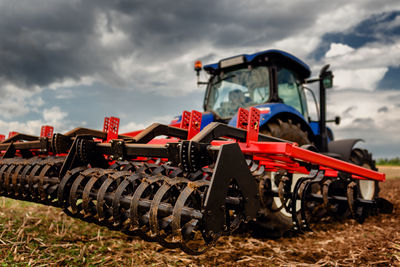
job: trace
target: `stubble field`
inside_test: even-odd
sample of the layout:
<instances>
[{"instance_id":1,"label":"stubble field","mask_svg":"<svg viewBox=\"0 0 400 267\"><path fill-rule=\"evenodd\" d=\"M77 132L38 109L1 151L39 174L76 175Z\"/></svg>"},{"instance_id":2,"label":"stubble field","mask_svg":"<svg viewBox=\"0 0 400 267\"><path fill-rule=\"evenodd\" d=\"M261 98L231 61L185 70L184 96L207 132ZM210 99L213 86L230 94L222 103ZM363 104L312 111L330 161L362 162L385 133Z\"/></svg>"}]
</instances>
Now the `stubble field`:
<instances>
[{"instance_id":1,"label":"stubble field","mask_svg":"<svg viewBox=\"0 0 400 267\"><path fill-rule=\"evenodd\" d=\"M215 248L200 256L189 256L178 250L167 250L156 244L150 243L68 217L59 209L0 197L0 262L2 266L17 265L43 266L52 265L90 265L173 266L297 266L381 266L400 265L400 195L400 167L384 167L380 169L387 173L389 179L381 185L381 196L391 201L395 206L394 213L390 215L383 214L368 218L363 225L351 220L321 224L315 227L313 232L291 237L276 239L257 239L245 234L221 238Z\"/></svg>"}]
</instances>

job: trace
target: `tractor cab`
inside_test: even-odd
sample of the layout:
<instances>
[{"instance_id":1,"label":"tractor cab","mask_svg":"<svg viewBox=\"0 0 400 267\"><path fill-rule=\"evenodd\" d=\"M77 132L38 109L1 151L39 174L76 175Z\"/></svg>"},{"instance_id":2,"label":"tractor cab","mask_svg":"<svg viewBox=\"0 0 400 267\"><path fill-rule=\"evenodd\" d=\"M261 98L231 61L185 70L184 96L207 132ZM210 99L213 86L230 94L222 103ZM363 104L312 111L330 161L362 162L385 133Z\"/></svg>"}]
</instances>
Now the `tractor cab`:
<instances>
[{"instance_id":1,"label":"tractor cab","mask_svg":"<svg viewBox=\"0 0 400 267\"><path fill-rule=\"evenodd\" d=\"M301 144L312 143L316 145L319 151L328 151L327 144L334 139L332 131L326 127L326 119L326 109L325 89L332 87L332 73L327 65L322 68L319 77L310 79L311 70L305 63L296 57L286 52L278 50L268 50L252 54L245 54L223 59L216 63L202 66L200 61L195 62L195 68L198 77L203 68L209 75L209 79L206 83L198 81L198 84L207 84L204 102L204 111L208 116L207 123L214 121L225 122L232 126L236 125L238 108L256 107L261 111L260 128L261 132L272 135ZM305 84L319 82L320 100L318 105L312 91L308 89L313 96L310 100L315 102L316 112L319 118L313 122L310 118L307 106L306 89ZM292 128L291 132L297 133L282 134L284 129ZM202 122L202 128L207 124ZM338 123L338 116L334 121ZM299 139L294 137L304 136Z\"/></svg>"},{"instance_id":2,"label":"tractor cab","mask_svg":"<svg viewBox=\"0 0 400 267\"><path fill-rule=\"evenodd\" d=\"M221 120L229 120L235 115L239 107L247 108L248 107L261 105L267 103L282 103L292 107L300 113L304 118L308 118L308 113L306 104L306 100L302 86L305 80L310 74L310 70L308 66L299 59L285 52L277 50L269 50L250 55L241 55L222 60L215 64L207 65L204 68L210 75L205 96L204 105L204 109L213 113Z\"/></svg>"}]
</instances>

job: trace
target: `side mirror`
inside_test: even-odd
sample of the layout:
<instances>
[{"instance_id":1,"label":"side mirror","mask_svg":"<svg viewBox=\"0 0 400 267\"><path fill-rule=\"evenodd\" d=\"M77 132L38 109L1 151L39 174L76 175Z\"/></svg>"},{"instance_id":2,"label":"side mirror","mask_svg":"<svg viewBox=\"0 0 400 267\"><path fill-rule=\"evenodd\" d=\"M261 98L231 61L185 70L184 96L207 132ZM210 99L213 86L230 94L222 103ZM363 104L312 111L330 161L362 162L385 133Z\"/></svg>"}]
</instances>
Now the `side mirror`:
<instances>
[{"instance_id":1,"label":"side mirror","mask_svg":"<svg viewBox=\"0 0 400 267\"><path fill-rule=\"evenodd\" d=\"M322 80L323 84L326 89L332 88L333 86L333 76L331 71L327 71L329 72L325 72L325 74Z\"/></svg>"},{"instance_id":2,"label":"side mirror","mask_svg":"<svg viewBox=\"0 0 400 267\"><path fill-rule=\"evenodd\" d=\"M332 71L329 70L330 65L328 64L322 67L319 75L319 79L321 80L323 85L325 89L328 89L333 87L333 76Z\"/></svg>"}]
</instances>

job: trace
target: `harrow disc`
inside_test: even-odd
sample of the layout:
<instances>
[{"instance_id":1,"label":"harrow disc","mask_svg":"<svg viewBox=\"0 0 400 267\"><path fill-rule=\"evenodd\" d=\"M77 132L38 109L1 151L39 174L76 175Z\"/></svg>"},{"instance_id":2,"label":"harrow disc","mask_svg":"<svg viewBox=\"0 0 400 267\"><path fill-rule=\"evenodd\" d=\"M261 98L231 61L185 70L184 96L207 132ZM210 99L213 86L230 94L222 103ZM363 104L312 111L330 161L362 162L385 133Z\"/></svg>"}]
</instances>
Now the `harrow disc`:
<instances>
[{"instance_id":1,"label":"harrow disc","mask_svg":"<svg viewBox=\"0 0 400 267\"><path fill-rule=\"evenodd\" d=\"M172 229L173 233L178 239L180 248L188 254L196 255L204 253L208 249L213 246L222 233L210 234L212 233L206 233L202 220L198 218L184 218L183 215L184 208L191 210L200 211L204 202L204 197L209 186L209 181L201 181L189 182L185 188L179 196L174 207L173 214Z\"/></svg>"}]
</instances>

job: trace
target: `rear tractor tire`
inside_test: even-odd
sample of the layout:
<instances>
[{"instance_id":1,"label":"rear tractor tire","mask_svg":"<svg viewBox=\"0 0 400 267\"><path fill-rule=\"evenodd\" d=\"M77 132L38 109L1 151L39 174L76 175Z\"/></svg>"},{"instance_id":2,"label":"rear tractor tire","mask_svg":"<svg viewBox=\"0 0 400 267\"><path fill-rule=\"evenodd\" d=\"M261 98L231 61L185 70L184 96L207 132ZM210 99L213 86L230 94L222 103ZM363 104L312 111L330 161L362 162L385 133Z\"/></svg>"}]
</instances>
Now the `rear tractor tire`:
<instances>
[{"instance_id":1,"label":"rear tractor tire","mask_svg":"<svg viewBox=\"0 0 400 267\"><path fill-rule=\"evenodd\" d=\"M284 121L280 119L275 120L275 121L267 123L267 127L263 129L260 129L260 133L268 135L282 139L290 141L295 142L300 146L305 145L311 143L308 137L308 133L302 130L300 123L293 124L292 120Z\"/></svg>"}]
</instances>

